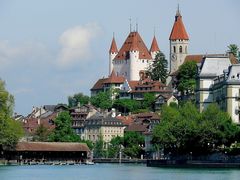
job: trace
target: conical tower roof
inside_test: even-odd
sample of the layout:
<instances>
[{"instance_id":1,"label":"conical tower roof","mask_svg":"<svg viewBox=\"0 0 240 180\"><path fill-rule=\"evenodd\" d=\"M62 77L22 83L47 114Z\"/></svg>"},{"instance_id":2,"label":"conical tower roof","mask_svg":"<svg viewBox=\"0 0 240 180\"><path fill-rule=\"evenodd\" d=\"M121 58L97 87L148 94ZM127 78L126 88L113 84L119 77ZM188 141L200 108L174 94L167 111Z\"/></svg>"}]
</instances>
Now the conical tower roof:
<instances>
[{"instance_id":1,"label":"conical tower roof","mask_svg":"<svg viewBox=\"0 0 240 180\"><path fill-rule=\"evenodd\" d=\"M117 53L118 51L116 43L115 38L113 37L111 45L109 51L109 53Z\"/></svg>"},{"instance_id":2,"label":"conical tower roof","mask_svg":"<svg viewBox=\"0 0 240 180\"><path fill-rule=\"evenodd\" d=\"M169 40L189 40L189 37L186 30L182 20L182 17L178 8L175 18L175 21L170 35Z\"/></svg>"},{"instance_id":3,"label":"conical tower roof","mask_svg":"<svg viewBox=\"0 0 240 180\"><path fill-rule=\"evenodd\" d=\"M139 58L142 59L152 59L152 58L149 52L147 47L146 46L139 33L137 32L130 32L130 33L126 39L118 53L115 58L117 60L128 59L129 57L129 51L135 50L139 51Z\"/></svg>"},{"instance_id":4,"label":"conical tower roof","mask_svg":"<svg viewBox=\"0 0 240 180\"><path fill-rule=\"evenodd\" d=\"M153 52L160 51L157 41L155 35L154 35L151 46L150 51L151 52Z\"/></svg>"}]
</instances>

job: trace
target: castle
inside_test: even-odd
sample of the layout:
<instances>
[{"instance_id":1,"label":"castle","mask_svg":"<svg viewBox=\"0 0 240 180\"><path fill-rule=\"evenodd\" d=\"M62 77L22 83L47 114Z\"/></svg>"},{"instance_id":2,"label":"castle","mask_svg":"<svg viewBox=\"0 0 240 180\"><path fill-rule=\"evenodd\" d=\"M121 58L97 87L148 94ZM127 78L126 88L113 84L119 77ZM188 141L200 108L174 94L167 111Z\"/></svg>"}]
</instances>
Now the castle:
<instances>
[{"instance_id":1,"label":"castle","mask_svg":"<svg viewBox=\"0 0 240 180\"><path fill-rule=\"evenodd\" d=\"M127 80L132 81L139 80L142 75L148 68L154 59L157 53L160 51L155 35L154 35L150 49L147 48L143 40L138 32L134 31L135 32L130 32L128 36L119 51L116 44L115 38L113 37L109 52L109 76L114 68L117 76L124 76ZM175 21L169 38L170 44L170 73L177 71L178 67L183 63L188 52L189 37L185 29L179 9L178 9L175 17Z\"/></svg>"}]
</instances>

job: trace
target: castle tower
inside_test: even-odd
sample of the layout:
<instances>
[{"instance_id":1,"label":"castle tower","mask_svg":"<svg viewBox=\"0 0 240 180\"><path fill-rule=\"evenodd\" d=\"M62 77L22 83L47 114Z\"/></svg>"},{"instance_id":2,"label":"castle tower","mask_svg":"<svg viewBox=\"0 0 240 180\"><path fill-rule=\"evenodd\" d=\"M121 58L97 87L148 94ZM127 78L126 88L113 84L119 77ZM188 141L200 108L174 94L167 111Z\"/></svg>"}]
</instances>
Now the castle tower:
<instances>
[{"instance_id":1,"label":"castle tower","mask_svg":"<svg viewBox=\"0 0 240 180\"><path fill-rule=\"evenodd\" d=\"M155 59L156 54L160 51L157 41L155 35L154 35L151 46L150 51L151 57L152 55L152 59Z\"/></svg>"},{"instance_id":2,"label":"castle tower","mask_svg":"<svg viewBox=\"0 0 240 180\"><path fill-rule=\"evenodd\" d=\"M178 70L179 66L182 65L188 53L189 37L183 23L181 13L180 15L179 7L178 7L175 18L175 21L169 38L170 42L170 73L172 73Z\"/></svg>"},{"instance_id":3,"label":"castle tower","mask_svg":"<svg viewBox=\"0 0 240 180\"><path fill-rule=\"evenodd\" d=\"M122 46L116 55L114 53L114 59L112 60L112 64L117 76L124 76L128 81L132 81L133 80L138 81L140 78L139 73L146 70L149 66L149 65L152 61L152 57L148 49L145 44L140 35L137 31L133 31L135 32L130 32L123 44Z\"/></svg>"},{"instance_id":4,"label":"castle tower","mask_svg":"<svg viewBox=\"0 0 240 180\"><path fill-rule=\"evenodd\" d=\"M118 52L117 46L116 43L115 38L113 37L111 45L109 51L109 73L110 75L113 69L113 60L116 56Z\"/></svg>"}]
</instances>

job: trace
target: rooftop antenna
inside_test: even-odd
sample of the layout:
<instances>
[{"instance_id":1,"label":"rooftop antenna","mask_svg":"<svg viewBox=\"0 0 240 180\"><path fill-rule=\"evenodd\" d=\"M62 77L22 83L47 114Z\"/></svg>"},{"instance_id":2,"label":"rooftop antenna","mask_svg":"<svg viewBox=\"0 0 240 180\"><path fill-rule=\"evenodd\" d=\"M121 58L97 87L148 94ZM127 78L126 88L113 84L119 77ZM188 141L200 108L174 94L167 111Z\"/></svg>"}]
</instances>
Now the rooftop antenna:
<instances>
[{"instance_id":1,"label":"rooftop antenna","mask_svg":"<svg viewBox=\"0 0 240 180\"><path fill-rule=\"evenodd\" d=\"M129 18L130 26L130 32L132 32L132 26L131 17Z\"/></svg>"},{"instance_id":2,"label":"rooftop antenna","mask_svg":"<svg viewBox=\"0 0 240 180\"><path fill-rule=\"evenodd\" d=\"M180 15L180 11L179 2L177 8L176 16L179 16Z\"/></svg>"},{"instance_id":3,"label":"rooftop antenna","mask_svg":"<svg viewBox=\"0 0 240 180\"><path fill-rule=\"evenodd\" d=\"M136 32L138 32L138 18L136 18Z\"/></svg>"},{"instance_id":4,"label":"rooftop antenna","mask_svg":"<svg viewBox=\"0 0 240 180\"><path fill-rule=\"evenodd\" d=\"M156 30L156 26L154 26L154 35L155 37Z\"/></svg>"}]
</instances>

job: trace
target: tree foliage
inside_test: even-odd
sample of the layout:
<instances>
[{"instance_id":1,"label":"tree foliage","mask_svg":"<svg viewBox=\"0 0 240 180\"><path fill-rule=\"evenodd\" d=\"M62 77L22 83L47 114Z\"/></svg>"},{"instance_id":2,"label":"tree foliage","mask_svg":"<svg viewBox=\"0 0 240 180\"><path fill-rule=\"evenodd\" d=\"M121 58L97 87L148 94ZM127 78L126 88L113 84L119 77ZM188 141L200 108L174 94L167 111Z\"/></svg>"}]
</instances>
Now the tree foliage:
<instances>
[{"instance_id":1,"label":"tree foliage","mask_svg":"<svg viewBox=\"0 0 240 180\"><path fill-rule=\"evenodd\" d=\"M0 148L10 149L14 148L19 139L23 136L23 130L21 125L19 122L15 121L11 118L13 110L14 104L14 99L12 95L5 89L5 84L0 78Z\"/></svg>"},{"instance_id":2,"label":"tree foliage","mask_svg":"<svg viewBox=\"0 0 240 180\"><path fill-rule=\"evenodd\" d=\"M74 107L78 105L79 102L81 104L79 105L84 105L88 103L90 99L89 96L87 96L82 93L79 93L75 94L73 96L69 96L68 99L69 108L70 107Z\"/></svg>"},{"instance_id":3,"label":"tree foliage","mask_svg":"<svg viewBox=\"0 0 240 180\"><path fill-rule=\"evenodd\" d=\"M235 44L230 44L228 47L228 52L233 54L237 59L239 55L239 47Z\"/></svg>"},{"instance_id":4,"label":"tree foliage","mask_svg":"<svg viewBox=\"0 0 240 180\"><path fill-rule=\"evenodd\" d=\"M168 65L168 63L166 59L164 54L160 51L161 52L157 53L155 59L154 59L152 64L149 66L148 71L151 77L151 79L165 83L168 75L168 69L167 71Z\"/></svg>"},{"instance_id":5,"label":"tree foliage","mask_svg":"<svg viewBox=\"0 0 240 180\"><path fill-rule=\"evenodd\" d=\"M49 137L49 140L55 142L78 142L80 141L80 137L74 132L71 126L72 119L68 112L64 111L60 113L59 114L56 118L54 122L55 122L55 128L52 132Z\"/></svg>"},{"instance_id":6,"label":"tree foliage","mask_svg":"<svg viewBox=\"0 0 240 180\"><path fill-rule=\"evenodd\" d=\"M48 141L48 137L50 133L50 131L42 124L40 124L36 130L36 132L34 134L33 140L36 141L38 141L43 142Z\"/></svg>"},{"instance_id":7,"label":"tree foliage","mask_svg":"<svg viewBox=\"0 0 240 180\"><path fill-rule=\"evenodd\" d=\"M145 93L144 96L142 104L142 109L147 109L152 110L154 107L154 103L156 99L155 94L153 93Z\"/></svg>"},{"instance_id":8,"label":"tree foliage","mask_svg":"<svg viewBox=\"0 0 240 180\"><path fill-rule=\"evenodd\" d=\"M123 150L124 154L133 158L139 158L143 152L144 140L144 136L137 132L126 132L124 133L123 144L124 148Z\"/></svg>"},{"instance_id":9,"label":"tree foliage","mask_svg":"<svg viewBox=\"0 0 240 180\"><path fill-rule=\"evenodd\" d=\"M112 107L112 101L110 96L111 96L109 91L105 91L107 92L101 92L99 93L95 96L91 97L90 101L91 101L92 104L96 107L98 107L102 109L108 109Z\"/></svg>"},{"instance_id":10,"label":"tree foliage","mask_svg":"<svg viewBox=\"0 0 240 180\"><path fill-rule=\"evenodd\" d=\"M179 91L183 93L189 93L194 92L196 85L197 67L197 66L196 62L192 61L190 61L183 64L179 67L179 70L177 78L178 80L177 87L178 91Z\"/></svg>"},{"instance_id":11,"label":"tree foliage","mask_svg":"<svg viewBox=\"0 0 240 180\"><path fill-rule=\"evenodd\" d=\"M171 107L167 106L163 107L162 114L161 123L154 128L153 135L153 142L158 145L165 150L165 153L171 152L173 154L188 154L191 152L195 154L204 154L212 152L223 145L228 146L237 140L240 130L238 126L232 123L231 119L227 113L220 110L216 104L209 105L207 109L203 113L199 113L196 107L192 103L188 102L181 107Z\"/></svg>"},{"instance_id":12,"label":"tree foliage","mask_svg":"<svg viewBox=\"0 0 240 180\"><path fill-rule=\"evenodd\" d=\"M140 103L138 101L130 99L116 99L113 105L114 109L115 108L119 111L123 113L126 113L135 111L139 109L140 107Z\"/></svg>"}]
</instances>

